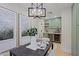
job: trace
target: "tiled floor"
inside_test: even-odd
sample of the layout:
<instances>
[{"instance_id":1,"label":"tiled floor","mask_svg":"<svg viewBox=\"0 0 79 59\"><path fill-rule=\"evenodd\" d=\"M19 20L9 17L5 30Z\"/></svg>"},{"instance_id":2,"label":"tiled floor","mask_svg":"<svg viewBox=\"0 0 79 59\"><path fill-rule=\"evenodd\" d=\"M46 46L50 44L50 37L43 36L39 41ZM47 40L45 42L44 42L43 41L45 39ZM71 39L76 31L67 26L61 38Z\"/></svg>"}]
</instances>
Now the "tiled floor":
<instances>
[{"instance_id":1,"label":"tiled floor","mask_svg":"<svg viewBox=\"0 0 79 59\"><path fill-rule=\"evenodd\" d=\"M59 43L53 43L54 46L53 51L52 49L49 55L52 56L71 56L71 54L63 51L61 49L61 44Z\"/></svg>"}]
</instances>

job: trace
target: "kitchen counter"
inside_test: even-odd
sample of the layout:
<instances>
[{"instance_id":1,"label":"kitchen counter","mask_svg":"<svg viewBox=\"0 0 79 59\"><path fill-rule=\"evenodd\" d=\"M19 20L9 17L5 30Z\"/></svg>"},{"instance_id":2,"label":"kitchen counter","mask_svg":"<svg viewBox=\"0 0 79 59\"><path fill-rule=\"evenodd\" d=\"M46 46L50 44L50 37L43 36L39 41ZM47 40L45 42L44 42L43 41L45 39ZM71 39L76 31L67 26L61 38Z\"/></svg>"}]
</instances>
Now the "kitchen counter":
<instances>
[{"instance_id":1,"label":"kitchen counter","mask_svg":"<svg viewBox=\"0 0 79 59\"><path fill-rule=\"evenodd\" d=\"M49 32L43 32L46 34L61 34L61 33Z\"/></svg>"},{"instance_id":2,"label":"kitchen counter","mask_svg":"<svg viewBox=\"0 0 79 59\"><path fill-rule=\"evenodd\" d=\"M44 32L43 35L45 37L50 38L51 41L61 43L61 33L57 33L51 32Z\"/></svg>"}]
</instances>

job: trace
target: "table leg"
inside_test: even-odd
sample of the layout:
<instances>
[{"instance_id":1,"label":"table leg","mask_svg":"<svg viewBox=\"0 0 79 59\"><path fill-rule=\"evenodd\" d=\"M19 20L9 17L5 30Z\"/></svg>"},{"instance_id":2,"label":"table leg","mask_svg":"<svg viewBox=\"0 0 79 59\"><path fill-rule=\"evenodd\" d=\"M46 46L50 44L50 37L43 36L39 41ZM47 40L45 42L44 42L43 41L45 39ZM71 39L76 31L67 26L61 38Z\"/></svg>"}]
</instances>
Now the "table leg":
<instances>
[{"instance_id":1,"label":"table leg","mask_svg":"<svg viewBox=\"0 0 79 59\"><path fill-rule=\"evenodd\" d=\"M53 42L52 44L52 50L53 48Z\"/></svg>"},{"instance_id":2,"label":"table leg","mask_svg":"<svg viewBox=\"0 0 79 59\"><path fill-rule=\"evenodd\" d=\"M10 56L12 56L12 53L10 51Z\"/></svg>"}]
</instances>

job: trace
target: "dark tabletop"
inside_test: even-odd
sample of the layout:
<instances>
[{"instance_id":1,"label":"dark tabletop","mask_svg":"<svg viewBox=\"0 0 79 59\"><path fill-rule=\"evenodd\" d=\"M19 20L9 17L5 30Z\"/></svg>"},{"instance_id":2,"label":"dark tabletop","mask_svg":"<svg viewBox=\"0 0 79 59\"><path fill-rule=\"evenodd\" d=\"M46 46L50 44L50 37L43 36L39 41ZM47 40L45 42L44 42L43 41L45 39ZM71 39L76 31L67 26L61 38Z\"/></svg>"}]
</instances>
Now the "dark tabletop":
<instances>
[{"instance_id":1,"label":"dark tabletop","mask_svg":"<svg viewBox=\"0 0 79 59\"><path fill-rule=\"evenodd\" d=\"M14 48L10 50L10 54L14 55L15 56L45 56L46 55L48 50L52 45L51 41L48 46L47 44L46 50L45 48L44 50L42 49L33 50L25 47L28 45L19 46L21 47Z\"/></svg>"}]
</instances>

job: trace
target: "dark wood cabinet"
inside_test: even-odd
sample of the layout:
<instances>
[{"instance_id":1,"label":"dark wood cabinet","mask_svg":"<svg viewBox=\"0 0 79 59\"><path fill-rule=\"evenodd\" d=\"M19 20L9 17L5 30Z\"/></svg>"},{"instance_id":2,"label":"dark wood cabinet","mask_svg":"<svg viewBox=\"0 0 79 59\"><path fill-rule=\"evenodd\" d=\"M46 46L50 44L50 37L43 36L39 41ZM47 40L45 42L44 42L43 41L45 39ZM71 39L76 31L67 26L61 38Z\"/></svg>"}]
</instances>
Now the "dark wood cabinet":
<instances>
[{"instance_id":1,"label":"dark wood cabinet","mask_svg":"<svg viewBox=\"0 0 79 59\"><path fill-rule=\"evenodd\" d=\"M60 41L61 35L59 34L54 34L54 42L61 43L61 39Z\"/></svg>"},{"instance_id":2,"label":"dark wood cabinet","mask_svg":"<svg viewBox=\"0 0 79 59\"><path fill-rule=\"evenodd\" d=\"M50 38L50 41L58 43L61 43L61 34L59 33L54 33L52 34L48 34L48 38Z\"/></svg>"}]
</instances>

